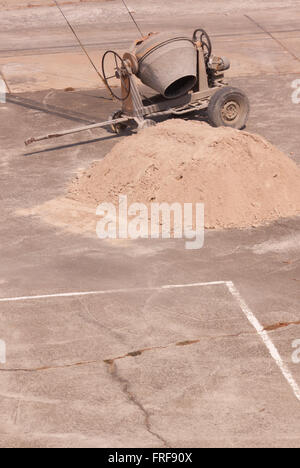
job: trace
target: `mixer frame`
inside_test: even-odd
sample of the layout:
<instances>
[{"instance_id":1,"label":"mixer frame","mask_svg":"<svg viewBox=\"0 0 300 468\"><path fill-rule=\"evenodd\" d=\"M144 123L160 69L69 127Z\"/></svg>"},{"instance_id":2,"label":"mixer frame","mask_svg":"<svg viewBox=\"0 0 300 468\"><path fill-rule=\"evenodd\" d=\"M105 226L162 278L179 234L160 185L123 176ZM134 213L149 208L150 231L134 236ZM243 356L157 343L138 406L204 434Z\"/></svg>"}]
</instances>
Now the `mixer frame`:
<instances>
[{"instance_id":1,"label":"mixer frame","mask_svg":"<svg viewBox=\"0 0 300 468\"><path fill-rule=\"evenodd\" d=\"M197 52L197 79L196 84L192 91L178 98L172 99L167 99L159 95L147 98L143 98L139 90L138 82L134 72L136 68L133 55L129 53L124 55L123 68L123 76L121 80L121 90L122 110L113 114L111 120L127 117L129 126L133 124L138 124L138 130L142 129L155 123L152 119L155 117L171 115L178 116L201 110L207 109L211 98L220 88L229 84L224 81L224 73L214 71L213 87L209 86L209 82L206 63L202 43L198 41L195 43ZM111 125L111 129L116 133L120 133L127 128L126 122L116 122Z\"/></svg>"}]
</instances>

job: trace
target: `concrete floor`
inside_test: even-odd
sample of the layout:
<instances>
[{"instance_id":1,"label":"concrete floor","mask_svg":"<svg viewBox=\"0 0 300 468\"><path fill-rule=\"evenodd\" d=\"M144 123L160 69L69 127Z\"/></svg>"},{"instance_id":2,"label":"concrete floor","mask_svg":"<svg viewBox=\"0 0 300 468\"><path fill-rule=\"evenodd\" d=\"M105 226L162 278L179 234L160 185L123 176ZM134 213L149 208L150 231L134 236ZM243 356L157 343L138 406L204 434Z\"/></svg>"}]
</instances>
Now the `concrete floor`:
<instances>
[{"instance_id":1,"label":"concrete floor","mask_svg":"<svg viewBox=\"0 0 300 468\"><path fill-rule=\"evenodd\" d=\"M8 96L7 104L0 104L1 133L0 144L2 224L0 230L0 338L7 343L7 363L0 365L0 447L247 447L299 447L300 397L300 365L292 363L293 341L300 338L299 315L300 250L299 219L282 220L269 227L243 231L207 232L204 249L198 251L186 251L182 241L142 241L126 244L111 244L67 232L36 217L21 216L17 213L63 194L67 184L79 169L104 156L118 139L103 129L24 149L23 141L29 136L105 119L115 107L102 90L92 88L71 93L57 90L42 89L40 81L28 81L29 92ZM258 55L271 72L251 67L257 38L251 38L239 56L247 75L232 76L231 83L245 89L251 99L252 113L247 129L262 134L300 163L299 107L291 102L292 82L298 76L298 59L279 49L268 63L261 48ZM296 7L280 9L287 2L276 2L276 10L257 13L264 27L300 29L293 12ZM92 291L100 294L62 296L58 294ZM268 333L269 342L263 332L255 328L254 316ZM235 28L242 30L245 26L243 16L236 18ZM231 44L238 51L239 38L231 34ZM269 355L271 341L280 354ZM277 41L270 38L265 42L277 48ZM225 14L223 20L223 32L229 26ZM278 60L286 62L278 74ZM233 282L236 289L230 290L227 282ZM208 9L204 21L211 21ZM219 284L203 284L217 281L226 282ZM6 300L21 297L18 301Z\"/></svg>"},{"instance_id":2,"label":"concrete floor","mask_svg":"<svg viewBox=\"0 0 300 468\"><path fill-rule=\"evenodd\" d=\"M275 0L243 2L239 0L200 0L172 0L172 15L169 14L171 2L131 0L130 6L143 32L171 30L191 36L195 28L204 27L213 39L214 53L230 57L232 65L229 75L233 77L291 73L300 74L300 52L299 1ZM1 12L0 22L0 69L6 78L13 93L20 92L42 90L50 88L63 89L67 87L91 89L102 85L97 74L81 50L57 8L43 7ZM139 33L130 19L121 0L113 0L71 5L63 4L62 9L91 55L96 66L100 68L100 58L105 50L114 49L120 53L132 47L132 42L139 37Z\"/></svg>"}]
</instances>

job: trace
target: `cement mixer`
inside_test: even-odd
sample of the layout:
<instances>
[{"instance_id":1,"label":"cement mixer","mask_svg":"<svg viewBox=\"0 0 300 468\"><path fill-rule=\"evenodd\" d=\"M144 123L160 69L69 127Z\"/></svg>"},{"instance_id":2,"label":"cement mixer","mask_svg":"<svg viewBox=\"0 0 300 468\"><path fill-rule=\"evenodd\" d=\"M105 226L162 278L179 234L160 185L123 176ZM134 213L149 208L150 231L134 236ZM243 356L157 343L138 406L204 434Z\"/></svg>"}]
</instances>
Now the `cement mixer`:
<instances>
[{"instance_id":1,"label":"cement mixer","mask_svg":"<svg viewBox=\"0 0 300 468\"><path fill-rule=\"evenodd\" d=\"M244 91L228 86L223 73L231 67L228 58L213 56L212 51L212 44L209 36L204 29L196 29L191 38L173 33L151 33L135 42L131 50L121 57L117 52L110 50L105 53L102 59L102 75L107 88L112 96L123 104L121 109L113 114L108 121L37 138L31 138L24 143L28 144L50 138L58 137L91 129L108 126L116 133L121 133L129 128L140 130L148 126L155 125L155 118L171 115L180 116L193 112L207 110L209 121L215 127L224 126L241 129L247 124L250 108L249 101ZM141 82L150 92L146 98L141 90ZM116 80L120 81L120 86L116 84Z\"/></svg>"},{"instance_id":2,"label":"cement mixer","mask_svg":"<svg viewBox=\"0 0 300 468\"><path fill-rule=\"evenodd\" d=\"M122 110L114 114L111 118L121 118L125 116L131 116L136 118L139 128L154 124L153 117L167 115L181 115L196 111L207 109L210 122L215 126L227 126L240 129L246 125L248 119L250 107L248 98L243 91L228 86L224 79L224 72L230 68L230 61L226 58L213 56L211 40L205 30L197 29L191 38L170 33L152 33L136 42L131 52L124 54L123 59L114 51L105 52L102 62L102 69L105 80L113 95L122 102ZM109 58L115 64L117 77L121 79L121 89L119 95L110 84L111 75L107 74ZM149 99L145 102L140 94L136 77L145 85L160 94ZM128 126L123 123L112 125L113 130L118 133Z\"/></svg>"}]
</instances>

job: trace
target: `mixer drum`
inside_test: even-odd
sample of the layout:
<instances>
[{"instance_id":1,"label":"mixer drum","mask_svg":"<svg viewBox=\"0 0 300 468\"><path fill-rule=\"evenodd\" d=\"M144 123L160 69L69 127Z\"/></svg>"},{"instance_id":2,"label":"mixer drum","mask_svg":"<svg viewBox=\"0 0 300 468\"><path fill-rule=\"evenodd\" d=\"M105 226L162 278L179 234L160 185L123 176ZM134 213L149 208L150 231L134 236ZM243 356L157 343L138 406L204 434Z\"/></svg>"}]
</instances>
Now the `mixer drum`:
<instances>
[{"instance_id":1,"label":"mixer drum","mask_svg":"<svg viewBox=\"0 0 300 468\"><path fill-rule=\"evenodd\" d=\"M177 98L186 94L195 86L197 79L197 56L194 43L190 38L176 36L174 33L161 33L152 35L142 40L137 42L134 52L138 61L139 67L137 75L143 83L156 91L166 98L171 99Z\"/></svg>"}]
</instances>

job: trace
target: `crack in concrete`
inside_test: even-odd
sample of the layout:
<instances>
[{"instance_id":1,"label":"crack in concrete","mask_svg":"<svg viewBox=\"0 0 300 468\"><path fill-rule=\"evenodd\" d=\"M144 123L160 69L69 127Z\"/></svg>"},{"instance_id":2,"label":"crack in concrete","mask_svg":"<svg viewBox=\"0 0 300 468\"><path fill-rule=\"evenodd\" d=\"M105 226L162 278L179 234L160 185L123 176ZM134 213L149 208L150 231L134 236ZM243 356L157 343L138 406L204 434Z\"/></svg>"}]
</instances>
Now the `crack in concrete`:
<instances>
[{"instance_id":1,"label":"crack in concrete","mask_svg":"<svg viewBox=\"0 0 300 468\"><path fill-rule=\"evenodd\" d=\"M144 416L145 427L150 434L156 438L162 443L165 448L171 448L171 444L168 443L161 435L156 432L151 428L150 415L144 406L137 398L130 389L130 382L126 379L122 377L118 374L117 366L116 366L115 362L107 363L108 367L108 371L112 378L114 380L121 385L123 393L124 393L128 400L132 403L141 411Z\"/></svg>"},{"instance_id":2,"label":"crack in concrete","mask_svg":"<svg viewBox=\"0 0 300 468\"><path fill-rule=\"evenodd\" d=\"M124 355L109 359L103 361L107 364L111 364L118 360L124 359L128 357L134 357L139 356L146 352L154 351L158 350L167 349L175 346L178 347L191 346L191 345L200 343L202 340L206 339L210 340L239 337L243 335L247 336L248 335L254 335L254 332L240 332L236 334L230 334L220 335L212 336L214 335L203 336L199 339L189 340L173 343L163 346L159 346L146 348L131 352Z\"/></svg>"},{"instance_id":3,"label":"crack in concrete","mask_svg":"<svg viewBox=\"0 0 300 468\"><path fill-rule=\"evenodd\" d=\"M136 357L140 356L145 353L158 350L162 350L174 347L182 347L189 346L200 343L204 339L212 340L228 338L234 338L242 336L247 336L254 335L254 332L240 332L236 334L212 335L203 336L199 339L189 340L173 343L163 346L156 346L142 349L134 351L112 358L103 360L103 359L84 361L77 362L68 364L63 364L55 366L47 366L32 368L19 368L1 369L0 367L0 372L26 372L30 373L51 370L70 368L102 363L110 365L113 365L116 361L125 359L129 357Z\"/></svg>"},{"instance_id":4,"label":"crack in concrete","mask_svg":"<svg viewBox=\"0 0 300 468\"><path fill-rule=\"evenodd\" d=\"M134 357L141 356L143 353L153 351L164 349L166 349L174 345L172 343L171 345L161 346L160 346L145 348L139 350L133 351L123 355L108 359L104 360L104 363L107 364L112 364L116 361L125 359L129 357Z\"/></svg>"},{"instance_id":5,"label":"crack in concrete","mask_svg":"<svg viewBox=\"0 0 300 468\"><path fill-rule=\"evenodd\" d=\"M164 346L157 346L140 349L113 358L82 361L68 364L64 364L53 366L45 366L33 368L20 368L0 369L0 372L25 372L31 373L52 370L70 368L102 363L110 365L113 365L116 361L125 359L131 357L137 357L147 352L162 350L174 347L183 347L198 344L203 340L214 340L228 338L236 338L242 336L250 336L256 334L253 332L240 332L235 334L213 335L202 336L200 339L188 340L169 344ZM265 326L263 330L268 332L291 326L300 326L300 321L294 321L292 322L280 322L266 326Z\"/></svg>"},{"instance_id":6,"label":"crack in concrete","mask_svg":"<svg viewBox=\"0 0 300 468\"><path fill-rule=\"evenodd\" d=\"M4 369L0 369L0 372L26 372L30 373L44 371L49 370L62 369L76 367L93 364L103 362L103 360L95 360L91 361L85 361L67 364L65 364L54 366L46 366L34 368L16 368Z\"/></svg>"},{"instance_id":7,"label":"crack in concrete","mask_svg":"<svg viewBox=\"0 0 300 468\"><path fill-rule=\"evenodd\" d=\"M300 321L294 321L292 322L280 322L267 326L264 327L264 331L274 331L283 328L287 328L287 327L295 325L296 326L300 325Z\"/></svg>"}]
</instances>

